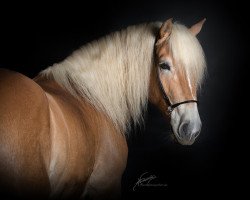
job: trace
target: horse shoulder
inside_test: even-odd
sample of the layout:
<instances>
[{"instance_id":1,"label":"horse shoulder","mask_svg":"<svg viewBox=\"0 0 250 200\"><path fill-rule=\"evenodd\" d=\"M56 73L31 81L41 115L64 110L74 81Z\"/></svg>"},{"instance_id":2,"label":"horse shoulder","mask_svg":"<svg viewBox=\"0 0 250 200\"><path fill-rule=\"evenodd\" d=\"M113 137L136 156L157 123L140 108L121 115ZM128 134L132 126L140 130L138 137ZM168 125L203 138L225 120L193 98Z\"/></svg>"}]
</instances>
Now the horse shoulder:
<instances>
[{"instance_id":1,"label":"horse shoulder","mask_svg":"<svg viewBox=\"0 0 250 200\"><path fill-rule=\"evenodd\" d=\"M102 116L103 122L102 124L99 124L98 137L98 147L96 153L95 165L94 166L93 171L89 179L85 192L82 196L88 196L94 199L119 199L121 192L121 179L127 164L128 149L126 139L126 137L116 129L110 119L105 116Z\"/></svg>"}]
</instances>

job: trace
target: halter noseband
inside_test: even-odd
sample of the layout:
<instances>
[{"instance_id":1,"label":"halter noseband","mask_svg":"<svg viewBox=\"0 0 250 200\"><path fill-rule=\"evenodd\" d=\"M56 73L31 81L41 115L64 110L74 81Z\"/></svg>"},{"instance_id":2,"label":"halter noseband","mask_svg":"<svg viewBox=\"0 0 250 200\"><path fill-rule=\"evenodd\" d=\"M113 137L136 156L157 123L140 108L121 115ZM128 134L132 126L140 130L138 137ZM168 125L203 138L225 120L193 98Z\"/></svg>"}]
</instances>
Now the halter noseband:
<instances>
[{"instance_id":1,"label":"halter noseband","mask_svg":"<svg viewBox=\"0 0 250 200\"><path fill-rule=\"evenodd\" d=\"M194 103L192 102L198 103L198 101L196 100L187 100L173 104L172 105L163 87L162 83L160 79L159 71L157 68L157 76L160 89L163 95L163 98L166 104L167 105L168 105L167 111L170 113L174 110L174 108L178 107L180 105L188 103Z\"/></svg>"}]
</instances>

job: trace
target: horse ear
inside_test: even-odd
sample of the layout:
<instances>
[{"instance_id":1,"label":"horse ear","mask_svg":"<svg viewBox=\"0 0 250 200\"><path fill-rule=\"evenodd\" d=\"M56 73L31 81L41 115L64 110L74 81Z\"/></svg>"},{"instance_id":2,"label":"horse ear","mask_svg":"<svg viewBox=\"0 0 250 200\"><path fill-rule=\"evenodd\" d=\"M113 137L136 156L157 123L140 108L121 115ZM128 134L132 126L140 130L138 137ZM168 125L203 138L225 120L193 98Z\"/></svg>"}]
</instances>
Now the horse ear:
<instances>
[{"instance_id":1,"label":"horse ear","mask_svg":"<svg viewBox=\"0 0 250 200\"><path fill-rule=\"evenodd\" d=\"M196 36L201 30L203 25L206 20L206 18L205 18L199 22L195 24L189 29L194 36Z\"/></svg>"},{"instance_id":2,"label":"horse ear","mask_svg":"<svg viewBox=\"0 0 250 200\"><path fill-rule=\"evenodd\" d=\"M159 38L156 44L157 45L161 43L167 39L171 33L172 29L172 24L173 26L172 19L171 17L170 19L166 20L162 25L159 31Z\"/></svg>"},{"instance_id":3,"label":"horse ear","mask_svg":"<svg viewBox=\"0 0 250 200\"><path fill-rule=\"evenodd\" d=\"M171 18L167 20L162 24L162 25L160 29L159 35L160 33L160 39L164 37L166 38L167 37L170 35L172 28L172 21L173 19Z\"/></svg>"}]
</instances>

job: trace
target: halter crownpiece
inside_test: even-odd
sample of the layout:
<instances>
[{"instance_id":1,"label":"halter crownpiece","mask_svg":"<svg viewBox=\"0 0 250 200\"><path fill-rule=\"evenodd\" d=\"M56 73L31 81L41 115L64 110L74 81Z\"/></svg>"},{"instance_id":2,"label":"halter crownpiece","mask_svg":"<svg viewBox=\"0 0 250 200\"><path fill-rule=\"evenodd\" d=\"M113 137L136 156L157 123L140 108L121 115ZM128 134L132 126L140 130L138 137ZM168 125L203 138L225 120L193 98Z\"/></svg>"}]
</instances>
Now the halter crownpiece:
<instances>
[{"instance_id":1,"label":"halter crownpiece","mask_svg":"<svg viewBox=\"0 0 250 200\"><path fill-rule=\"evenodd\" d=\"M183 104L190 103L198 103L198 101L193 99L191 100L187 100L173 104L170 101L163 87L162 83L160 79L159 70L157 70L157 75L159 86L163 96L163 98L167 106L168 106L167 110L171 115L171 113L174 109L175 108Z\"/></svg>"}]
</instances>

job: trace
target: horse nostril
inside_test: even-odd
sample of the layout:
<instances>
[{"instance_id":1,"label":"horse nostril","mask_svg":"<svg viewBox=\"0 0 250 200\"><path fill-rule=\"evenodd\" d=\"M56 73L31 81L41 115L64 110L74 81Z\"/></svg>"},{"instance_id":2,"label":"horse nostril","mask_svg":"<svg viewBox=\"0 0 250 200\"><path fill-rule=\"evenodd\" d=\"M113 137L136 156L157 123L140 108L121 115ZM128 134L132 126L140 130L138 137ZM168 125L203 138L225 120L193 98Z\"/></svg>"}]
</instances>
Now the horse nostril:
<instances>
[{"instance_id":1,"label":"horse nostril","mask_svg":"<svg viewBox=\"0 0 250 200\"><path fill-rule=\"evenodd\" d=\"M179 129L179 132L181 137L186 137L189 133L189 123L185 123L181 124L181 125Z\"/></svg>"}]
</instances>

